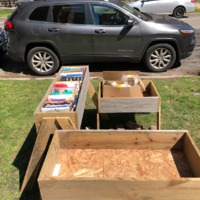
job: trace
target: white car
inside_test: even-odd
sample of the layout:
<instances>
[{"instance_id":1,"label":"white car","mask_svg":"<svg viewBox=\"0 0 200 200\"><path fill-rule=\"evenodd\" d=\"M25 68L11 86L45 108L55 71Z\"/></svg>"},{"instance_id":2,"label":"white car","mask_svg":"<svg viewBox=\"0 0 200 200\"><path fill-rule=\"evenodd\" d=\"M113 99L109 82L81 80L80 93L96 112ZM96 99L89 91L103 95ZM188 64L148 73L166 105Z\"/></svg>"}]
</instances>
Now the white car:
<instances>
[{"instance_id":1,"label":"white car","mask_svg":"<svg viewBox=\"0 0 200 200\"><path fill-rule=\"evenodd\" d=\"M165 14L172 15L177 18L181 18L183 17L185 13L192 12L195 10L195 0L137 0L133 2L128 2L127 4L132 7L142 12L149 13L161 14Z\"/></svg>"}]
</instances>

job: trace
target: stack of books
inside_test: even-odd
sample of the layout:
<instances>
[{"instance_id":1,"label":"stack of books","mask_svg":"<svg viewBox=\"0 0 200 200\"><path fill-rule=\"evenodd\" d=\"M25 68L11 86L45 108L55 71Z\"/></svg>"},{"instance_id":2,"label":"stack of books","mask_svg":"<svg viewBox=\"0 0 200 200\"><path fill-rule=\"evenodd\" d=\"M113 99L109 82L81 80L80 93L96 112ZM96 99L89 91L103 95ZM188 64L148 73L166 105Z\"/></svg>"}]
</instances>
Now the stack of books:
<instances>
[{"instance_id":1,"label":"stack of books","mask_svg":"<svg viewBox=\"0 0 200 200\"><path fill-rule=\"evenodd\" d=\"M54 83L51 89L51 93L49 94L46 102L42 108L41 109L42 112L61 112L74 111L76 108L77 103L82 82L82 81L84 77L85 68L83 67L64 67L61 72L60 75L60 79L59 81Z\"/></svg>"},{"instance_id":2,"label":"stack of books","mask_svg":"<svg viewBox=\"0 0 200 200\"><path fill-rule=\"evenodd\" d=\"M83 80L84 77L85 67L64 67L62 70L62 71L60 75L61 81L79 81Z\"/></svg>"}]
</instances>

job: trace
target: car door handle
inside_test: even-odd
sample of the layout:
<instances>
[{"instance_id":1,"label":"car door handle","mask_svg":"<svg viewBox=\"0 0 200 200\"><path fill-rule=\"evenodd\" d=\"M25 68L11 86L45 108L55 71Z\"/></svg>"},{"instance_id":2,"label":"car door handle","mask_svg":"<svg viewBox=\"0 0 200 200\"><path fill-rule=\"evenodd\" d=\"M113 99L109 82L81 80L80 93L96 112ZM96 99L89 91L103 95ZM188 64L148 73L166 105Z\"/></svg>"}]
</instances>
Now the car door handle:
<instances>
[{"instance_id":1,"label":"car door handle","mask_svg":"<svg viewBox=\"0 0 200 200\"><path fill-rule=\"evenodd\" d=\"M58 32L60 30L57 28L49 28L48 31L51 32Z\"/></svg>"},{"instance_id":2,"label":"car door handle","mask_svg":"<svg viewBox=\"0 0 200 200\"><path fill-rule=\"evenodd\" d=\"M106 33L106 30L104 29L97 29L96 28L95 33L100 34Z\"/></svg>"}]
</instances>

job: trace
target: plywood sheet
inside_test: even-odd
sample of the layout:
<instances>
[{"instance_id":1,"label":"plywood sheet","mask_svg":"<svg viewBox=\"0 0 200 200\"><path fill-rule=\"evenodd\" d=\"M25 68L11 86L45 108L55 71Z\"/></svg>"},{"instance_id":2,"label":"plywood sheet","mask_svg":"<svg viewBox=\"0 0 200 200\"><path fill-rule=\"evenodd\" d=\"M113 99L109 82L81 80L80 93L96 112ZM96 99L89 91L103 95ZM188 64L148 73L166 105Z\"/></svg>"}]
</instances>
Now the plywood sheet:
<instances>
[{"instance_id":1,"label":"plywood sheet","mask_svg":"<svg viewBox=\"0 0 200 200\"><path fill-rule=\"evenodd\" d=\"M92 177L96 179L151 179L169 179L176 180L182 177L193 177L191 170L182 151L158 150L140 150L118 149L61 149L58 155L58 160L55 166L59 164L60 166L59 173L57 174L57 178L66 180L84 178L90 178Z\"/></svg>"}]
</instances>

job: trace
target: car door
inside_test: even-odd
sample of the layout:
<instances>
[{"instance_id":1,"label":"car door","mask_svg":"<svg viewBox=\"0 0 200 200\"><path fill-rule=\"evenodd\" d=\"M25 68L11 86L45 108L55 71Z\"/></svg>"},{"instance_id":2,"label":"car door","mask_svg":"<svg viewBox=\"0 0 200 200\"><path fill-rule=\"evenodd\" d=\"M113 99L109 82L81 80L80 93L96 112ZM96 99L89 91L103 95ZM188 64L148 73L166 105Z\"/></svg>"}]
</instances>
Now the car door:
<instances>
[{"instance_id":1,"label":"car door","mask_svg":"<svg viewBox=\"0 0 200 200\"><path fill-rule=\"evenodd\" d=\"M142 0L138 3L140 4L139 10L143 12L150 13L158 13L160 8L159 7L159 0Z\"/></svg>"},{"instance_id":2,"label":"car door","mask_svg":"<svg viewBox=\"0 0 200 200\"><path fill-rule=\"evenodd\" d=\"M134 59L138 56L140 52L141 42L141 33L140 28L138 24L133 26L128 26L127 23L129 16L116 7L106 4L90 3L90 9L92 16L94 25L92 26L94 51L96 57L94 58L104 61L115 58L116 60L119 59L123 60L124 59Z\"/></svg>"},{"instance_id":3,"label":"car door","mask_svg":"<svg viewBox=\"0 0 200 200\"><path fill-rule=\"evenodd\" d=\"M54 5L52 9L52 14L53 22L48 28L48 38L55 44L59 51L62 57L63 62L74 62L87 61L92 59L91 55L94 51L92 43L92 33L90 28L90 24L87 24L87 20L85 12L86 8L84 4L74 4L70 4Z\"/></svg>"},{"instance_id":4,"label":"car door","mask_svg":"<svg viewBox=\"0 0 200 200\"><path fill-rule=\"evenodd\" d=\"M174 9L177 5L177 1L175 0L159 0L159 6L158 13L168 14L172 14Z\"/></svg>"}]
</instances>

